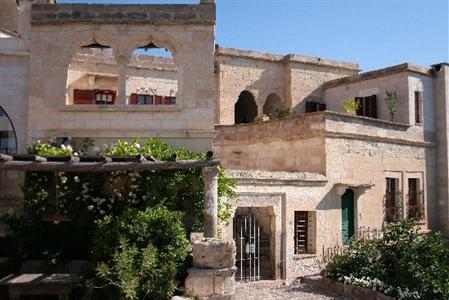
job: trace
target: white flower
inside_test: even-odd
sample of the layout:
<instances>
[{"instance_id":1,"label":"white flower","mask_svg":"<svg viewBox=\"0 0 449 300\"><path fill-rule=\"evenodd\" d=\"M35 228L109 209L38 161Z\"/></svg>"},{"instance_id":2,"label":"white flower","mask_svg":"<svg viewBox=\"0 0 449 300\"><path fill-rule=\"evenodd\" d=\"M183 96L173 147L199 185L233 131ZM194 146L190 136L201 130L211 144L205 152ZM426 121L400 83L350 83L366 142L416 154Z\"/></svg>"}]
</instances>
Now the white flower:
<instances>
[{"instance_id":1,"label":"white flower","mask_svg":"<svg viewBox=\"0 0 449 300\"><path fill-rule=\"evenodd\" d=\"M73 150L71 146L69 144L66 148L66 149L71 151L72 150Z\"/></svg>"},{"instance_id":2,"label":"white flower","mask_svg":"<svg viewBox=\"0 0 449 300\"><path fill-rule=\"evenodd\" d=\"M86 208L90 211L92 211L94 208L94 206L92 205L90 205Z\"/></svg>"},{"instance_id":3,"label":"white flower","mask_svg":"<svg viewBox=\"0 0 449 300\"><path fill-rule=\"evenodd\" d=\"M141 148L140 144L136 143L135 146L138 150L139 149Z\"/></svg>"},{"instance_id":4,"label":"white flower","mask_svg":"<svg viewBox=\"0 0 449 300\"><path fill-rule=\"evenodd\" d=\"M78 176L75 176L74 179L75 182L78 183L81 181L79 179Z\"/></svg>"},{"instance_id":5,"label":"white flower","mask_svg":"<svg viewBox=\"0 0 449 300\"><path fill-rule=\"evenodd\" d=\"M61 146L61 149L65 150L66 148L66 147L63 143Z\"/></svg>"},{"instance_id":6,"label":"white flower","mask_svg":"<svg viewBox=\"0 0 449 300\"><path fill-rule=\"evenodd\" d=\"M74 152L73 154L74 156L78 156L79 155L78 152Z\"/></svg>"}]
</instances>

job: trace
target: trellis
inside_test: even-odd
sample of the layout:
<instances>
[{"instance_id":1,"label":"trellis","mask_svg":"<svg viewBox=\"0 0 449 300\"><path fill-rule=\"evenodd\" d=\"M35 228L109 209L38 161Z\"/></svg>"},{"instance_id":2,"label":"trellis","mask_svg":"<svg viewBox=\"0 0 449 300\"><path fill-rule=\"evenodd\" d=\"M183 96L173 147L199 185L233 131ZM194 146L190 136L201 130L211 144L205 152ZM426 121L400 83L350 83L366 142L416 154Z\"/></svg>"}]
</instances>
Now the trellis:
<instances>
[{"instance_id":1,"label":"trellis","mask_svg":"<svg viewBox=\"0 0 449 300\"><path fill-rule=\"evenodd\" d=\"M112 157L106 156L49 156L27 155L9 155L0 153L0 171L54 172L92 173L124 171L158 171L169 170L173 171L195 169L202 169L204 184L204 237L211 238L217 237L218 192L218 178L220 161L215 159L197 160L178 160L174 157L168 161L163 161L157 160L150 156L116 156ZM209 152L207 156L211 158L213 155Z\"/></svg>"}]
</instances>

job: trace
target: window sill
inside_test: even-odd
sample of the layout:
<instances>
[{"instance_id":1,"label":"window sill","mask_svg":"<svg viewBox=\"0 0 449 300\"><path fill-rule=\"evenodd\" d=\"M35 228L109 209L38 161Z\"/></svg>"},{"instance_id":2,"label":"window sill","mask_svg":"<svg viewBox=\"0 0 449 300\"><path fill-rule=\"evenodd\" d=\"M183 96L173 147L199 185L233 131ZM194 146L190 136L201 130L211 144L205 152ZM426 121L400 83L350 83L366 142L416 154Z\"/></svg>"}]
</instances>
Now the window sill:
<instances>
[{"instance_id":1,"label":"window sill","mask_svg":"<svg viewBox=\"0 0 449 300\"><path fill-rule=\"evenodd\" d=\"M72 112L81 111L99 111L103 112L108 111L114 112L118 111L120 112L135 111L159 111L172 112L181 111L181 108L179 104L173 105L92 105L88 104L86 105L64 105L59 108L60 111L74 111Z\"/></svg>"},{"instance_id":2,"label":"window sill","mask_svg":"<svg viewBox=\"0 0 449 300\"><path fill-rule=\"evenodd\" d=\"M295 254L293 258L294 260L298 260L307 259L315 258L318 256L315 254Z\"/></svg>"}]
</instances>

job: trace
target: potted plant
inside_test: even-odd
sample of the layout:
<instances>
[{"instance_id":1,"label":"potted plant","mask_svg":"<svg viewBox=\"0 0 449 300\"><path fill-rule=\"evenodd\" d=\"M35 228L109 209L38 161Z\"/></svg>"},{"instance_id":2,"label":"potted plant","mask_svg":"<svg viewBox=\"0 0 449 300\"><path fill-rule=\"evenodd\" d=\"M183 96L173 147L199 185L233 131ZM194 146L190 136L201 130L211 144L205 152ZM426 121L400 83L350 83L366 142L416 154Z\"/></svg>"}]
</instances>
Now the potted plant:
<instances>
[{"instance_id":1,"label":"potted plant","mask_svg":"<svg viewBox=\"0 0 449 300\"><path fill-rule=\"evenodd\" d=\"M356 115L358 110L360 107L360 103L355 98L351 98L344 101L344 102L342 105L343 110L348 114L352 115Z\"/></svg>"},{"instance_id":2,"label":"potted plant","mask_svg":"<svg viewBox=\"0 0 449 300\"><path fill-rule=\"evenodd\" d=\"M390 117L392 122L394 121L395 116L397 113L397 106L398 100L397 95L395 91L389 92L390 91L386 91L387 98L386 96L385 101L387 105L387 107L390 113Z\"/></svg>"}]
</instances>

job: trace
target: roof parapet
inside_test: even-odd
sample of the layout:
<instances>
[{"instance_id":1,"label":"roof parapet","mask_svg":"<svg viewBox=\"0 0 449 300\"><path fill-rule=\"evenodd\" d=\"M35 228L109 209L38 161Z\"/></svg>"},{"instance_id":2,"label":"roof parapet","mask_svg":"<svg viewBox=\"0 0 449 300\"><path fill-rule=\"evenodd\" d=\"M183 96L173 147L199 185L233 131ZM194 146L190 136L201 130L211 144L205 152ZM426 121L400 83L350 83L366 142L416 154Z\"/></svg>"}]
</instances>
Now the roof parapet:
<instances>
[{"instance_id":1,"label":"roof parapet","mask_svg":"<svg viewBox=\"0 0 449 300\"><path fill-rule=\"evenodd\" d=\"M404 63L402 64L396 65L380 69L358 74L353 76L345 77L325 82L323 86L325 89L339 86L345 84L349 84L353 83L372 79L386 76L398 73L407 72L411 72L429 76L432 76L432 70L429 68L410 63Z\"/></svg>"},{"instance_id":2,"label":"roof parapet","mask_svg":"<svg viewBox=\"0 0 449 300\"><path fill-rule=\"evenodd\" d=\"M298 63L309 64L339 68L347 69L356 71L360 70L358 64L346 62L325 59L317 57L293 54L283 55L269 53L237 49L233 48L217 47L216 50L216 55L218 56L222 55L223 56L238 57L250 59L267 61L271 62L290 63Z\"/></svg>"}]
</instances>

